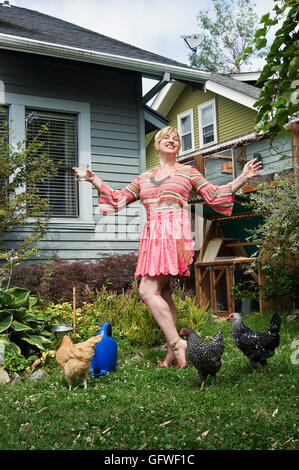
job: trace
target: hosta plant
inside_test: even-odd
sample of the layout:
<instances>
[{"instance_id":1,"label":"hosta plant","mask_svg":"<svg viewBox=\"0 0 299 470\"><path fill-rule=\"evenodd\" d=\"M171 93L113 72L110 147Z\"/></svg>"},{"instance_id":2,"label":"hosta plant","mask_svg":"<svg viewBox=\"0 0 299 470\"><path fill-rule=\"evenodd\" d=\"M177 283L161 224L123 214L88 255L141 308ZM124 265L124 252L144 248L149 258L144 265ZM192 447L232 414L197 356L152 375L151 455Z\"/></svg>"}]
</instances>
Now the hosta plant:
<instances>
[{"instance_id":1,"label":"hosta plant","mask_svg":"<svg viewBox=\"0 0 299 470\"><path fill-rule=\"evenodd\" d=\"M18 287L7 289L0 289L0 341L4 342L6 347L14 349L19 354L23 354L29 351L30 345L40 350L44 350L46 345L51 344L52 334L50 328L49 320L44 318L35 312L34 307L37 301L36 297L30 296L30 290Z\"/></svg>"}]
</instances>

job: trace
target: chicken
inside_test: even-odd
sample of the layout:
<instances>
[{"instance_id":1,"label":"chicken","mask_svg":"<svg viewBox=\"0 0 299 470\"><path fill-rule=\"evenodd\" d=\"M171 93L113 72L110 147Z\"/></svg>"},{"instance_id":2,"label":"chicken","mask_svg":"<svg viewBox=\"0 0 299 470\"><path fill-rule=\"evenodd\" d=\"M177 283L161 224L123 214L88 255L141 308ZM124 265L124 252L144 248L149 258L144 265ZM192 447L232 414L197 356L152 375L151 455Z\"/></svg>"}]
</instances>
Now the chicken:
<instances>
[{"instance_id":1,"label":"chicken","mask_svg":"<svg viewBox=\"0 0 299 470\"><path fill-rule=\"evenodd\" d=\"M211 343L204 342L191 328L183 328L180 333L182 335L187 337L187 360L192 363L197 370L199 379L202 381L200 390L203 390L208 375L210 375L216 379L216 374L219 370L221 366L221 358L224 351L223 336L222 330L219 331Z\"/></svg>"},{"instance_id":2,"label":"chicken","mask_svg":"<svg viewBox=\"0 0 299 470\"><path fill-rule=\"evenodd\" d=\"M271 319L269 327L267 332L261 332L253 330L247 327L239 313L231 313L227 319L233 323L232 331L232 335L234 343L249 360L255 373L259 364L261 364L265 374L267 371L267 359L273 355L276 347L278 347L280 339L279 334L281 319L278 314L274 314Z\"/></svg>"},{"instance_id":3,"label":"chicken","mask_svg":"<svg viewBox=\"0 0 299 470\"><path fill-rule=\"evenodd\" d=\"M101 341L103 335L92 336L87 341L77 344L73 344L69 336L65 335L63 338L60 346L56 353L56 360L59 366L64 370L66 379L69 385L69 389L70 391L75 378L83 379L84 388L87 389L87 375L91 367L90 361L94 354L94 349L97 343Z\"/></svg>"}]
</instances>

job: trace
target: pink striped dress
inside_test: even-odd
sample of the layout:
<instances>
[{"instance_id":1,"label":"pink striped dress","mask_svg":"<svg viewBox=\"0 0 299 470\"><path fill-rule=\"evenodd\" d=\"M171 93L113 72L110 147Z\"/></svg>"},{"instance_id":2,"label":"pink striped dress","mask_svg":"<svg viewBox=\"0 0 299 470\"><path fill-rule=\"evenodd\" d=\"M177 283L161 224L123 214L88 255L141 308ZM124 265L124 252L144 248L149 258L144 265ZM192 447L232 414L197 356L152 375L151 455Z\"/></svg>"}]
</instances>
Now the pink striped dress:
<instances>
[{"instance_id":1,"label":"pink striped dress","mask_svg":"<svg viewBox=\"0 0 299 470\"><path fill-rule=\"evenodd\" d=\"M146 275L153 276L162 275L183 276L190 276L189 267L193 260L194 252L194 245L188 213L188 202L191 194L198 194L216 211L225 215L231 215L234 199L231 183L219 186L215 186L207 181L196 168L176 163L170 176L157 181L155 175L158 169L147 171L139 176L131 183L121 190L114 190L103 182L98 193L99 211L102 214L117 212L131 203L140 199L146 209L147 221L142 229L135 277L141 277Z\"/></svg>"}]
</instances>

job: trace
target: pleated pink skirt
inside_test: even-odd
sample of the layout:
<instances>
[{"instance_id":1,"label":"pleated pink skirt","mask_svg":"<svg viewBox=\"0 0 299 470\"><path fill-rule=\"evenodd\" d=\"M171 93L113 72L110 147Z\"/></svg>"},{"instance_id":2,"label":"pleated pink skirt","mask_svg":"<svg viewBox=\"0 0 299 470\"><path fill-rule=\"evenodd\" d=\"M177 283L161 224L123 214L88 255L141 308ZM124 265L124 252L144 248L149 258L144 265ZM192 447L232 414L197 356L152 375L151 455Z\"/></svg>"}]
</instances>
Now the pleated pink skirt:
<instances>
[{"instance_id":1,"label":"pleated pink skirt","mask_svg":"<svg viewBox=\"0 0 299 470\"><path fill-rule=\"evenodd\" d=\"M183 276L190 276L189 267L193 260L194 252L194 242L192 236L189 218L187 211L180 209L163 210L147 212L147 221L142 229L135 277L141 277L146 275L153 276L162 275Z\"/></svg>"}]
</instances>

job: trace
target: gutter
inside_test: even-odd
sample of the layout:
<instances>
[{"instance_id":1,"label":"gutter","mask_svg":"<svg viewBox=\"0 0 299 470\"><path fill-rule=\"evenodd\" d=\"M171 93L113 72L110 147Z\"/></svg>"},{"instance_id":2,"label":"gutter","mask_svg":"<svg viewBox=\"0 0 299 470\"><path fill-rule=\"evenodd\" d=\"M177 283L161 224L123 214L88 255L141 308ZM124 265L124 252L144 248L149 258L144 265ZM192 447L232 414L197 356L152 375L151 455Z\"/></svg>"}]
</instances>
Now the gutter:
<instances>
[{"instance_id":1,"label":"gutter","mask_svg":"<svg viewBox=\"0 0 299 470\"><path fill-rule=\"evenodd\" d=\"M96 64L140 72L147 76L160 78L166 72L170 73L172 79L183 79L192 82L206 82L210 76L209 72L172 65L117 55L74 47L57 44L1 33L0 34L0 49L11 50L16 51L43 55Z\"/></svg>"}]
</instances>

